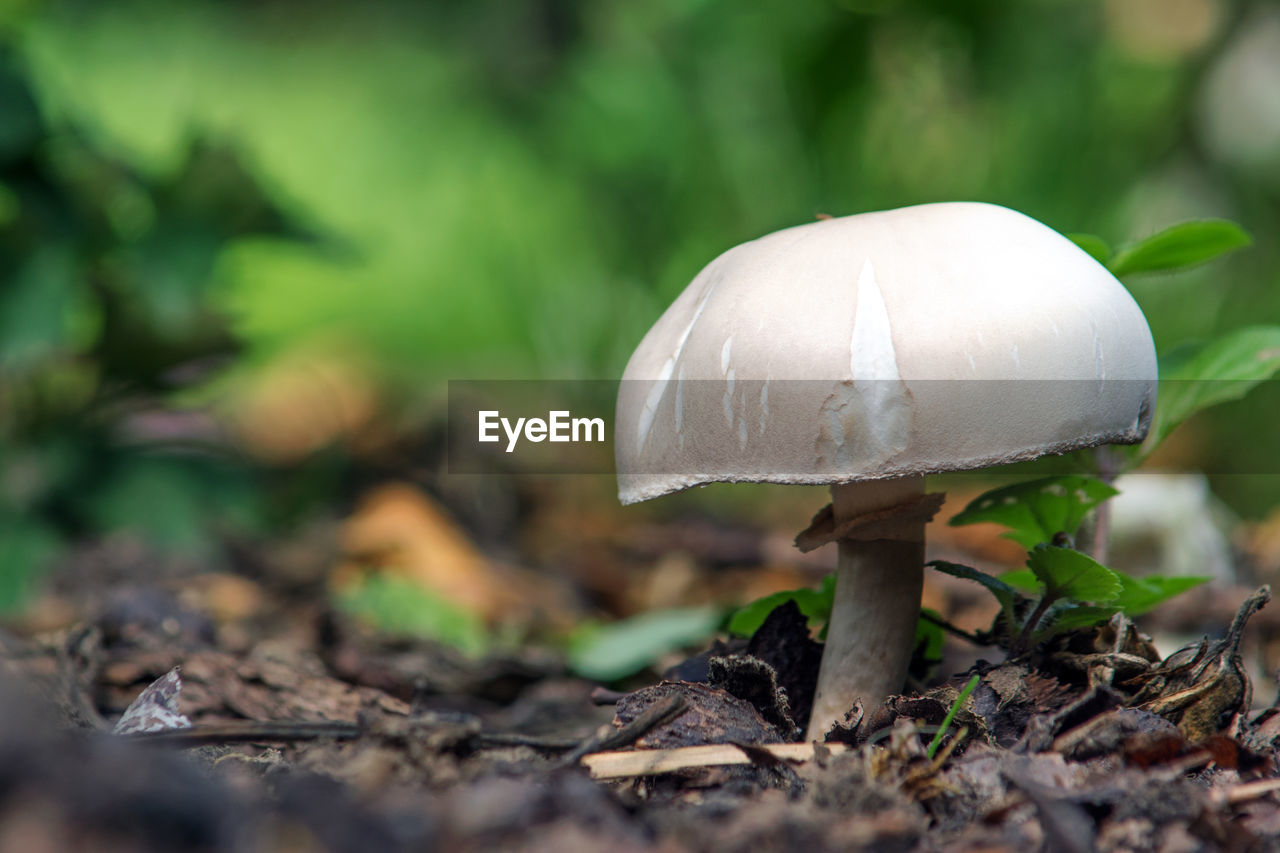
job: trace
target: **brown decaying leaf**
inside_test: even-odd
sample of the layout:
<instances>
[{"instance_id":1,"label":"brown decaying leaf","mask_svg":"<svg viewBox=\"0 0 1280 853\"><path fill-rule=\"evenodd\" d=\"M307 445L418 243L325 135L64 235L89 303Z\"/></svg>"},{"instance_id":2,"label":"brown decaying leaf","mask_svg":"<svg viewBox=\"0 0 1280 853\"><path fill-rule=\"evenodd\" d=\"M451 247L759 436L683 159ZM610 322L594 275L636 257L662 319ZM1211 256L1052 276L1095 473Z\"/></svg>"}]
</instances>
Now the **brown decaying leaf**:
<instances>
[{"instance_id":1,"label":"brown decaying leaf","mask_svg":"<svg viewBox=\"0 0 1280 853\"><path fill-rule=\"evenodd\" d=\"M488 621L528 621L528 599L475 546L437 504L417 488L403 484L384 485L366 495L351 518L343 525L342 546L345 558L332 577L339 590L359 583L366 572L383 572L422 586L426 591Z\"/></svg>"},{"instance_id":2,"label":"brown decaying leaf","mask_svg":"<svg viewBox=\"0 0 1280 853\"><path fill-rule=\"evenodd\" d=\"M750 703L768 723L774 727L783 741L794 741L800 737L800 730L792 716L786 692L779 688L777 673L770 665L754 657L746 655L712 658L710 662L708 683Z\"/></svg>"},{"instance_id":3,"label":"brown decaying leaf","mask_svg":"<svg viewBox=\"0 0 1280 853\"><path fill-rule=\"evenodd\" d=\"M930 691L922 696L892 696L865 717L859 729L859 738L865 742L893 726L893 736L903 736L897 727L904 722L921 722L930 727L938 727L943 721L959 696L959 687L954 684L946 684ZM971 695L965 705L958 709L952 721L953 728L957 730L964 729L965 735L956 737L956 746L961 748L970 741L987 741L988 735L985 720L974 712L974 701Z\"/></svg>"},{"instance_id":4,"label":"brown decaying leaf","mask_svg":"<svg viewBox=\"0 0 1280 853\"><path fill-rule=\"evenodd\" d=\"M751 704L724 691L707 685L681 682L665 682L624 696L617 704L614 725L620 727L630 722L651 705L676 695L684 699L687 707L679 716L645 735L636 745L642 748L666 748L721 743L772 744L783 742L777 730L766 722Z\"/></svg>"},{"instance_id":5,"label":"brown decaying leaf","mask_svg":"<svg viewBox=\"0 0 1280 853\"><path fill-rule=\"evenodd\" d=\"M271 643L261 643L246 659L222 652L200 651L183 654L178 650L158 651L104 667L103 681L117 684L120 691L135 690L136 680L149 672L170 670L181 658L183 675L182 694L187 715L197 722L243 719L266 721L277 720L331 720L354 721L361 710L372 706L394 715L408 715L408 704L383 693L330 678L314 655Z\"/></svg>"},{"instance_id":6,"label":"brown decaying leaf","mask_svg":"<svg viewBox=\"0 0 1280 853\"><path fill-rule=\"evenodd\" d=\"M822 646L812 639L806 619L794 601L789 601L783 605L774 609L748 642L745 652L770 665L776 673L778 686L786 692L791 718L799 724L803 724L809 719L822 655Z\"/></svg>"},{"instance_id":7,"label":"brown decaying leaf","mask_svg":"<svg viewBox=\"0 0 1280 853\"><path fill-rule=\"evenodd\" d=\"M860 698L841 720L835 722L824 737L823 742L833 744L856 745L861 742L859 738L862 722L866 714Z\"/></svg>"},{"instance_id":8,"label":"brown decaying leaf","mask_svg":"<svg viewBox=\"0 0 1280 853\"><path fill-rule=\"evenodd\" d=\"M1203 741L1232 725L1240 711L1248 707L1252 693L1251 681L1241 658L1239 648L1248 619L1270 600L1270 589L1265 585L1242 603L1226 635L1218 642L1198 644L1189 656L1185 650L1175 653L1155 668L1135 700L1140 706L1176 723L1188 740Z\"/></svg>"},{"instance_id":9,"label":"brown decaying leaf","mask_svg":"<svg viewBox=\"0 0 1280 853\"><path fill-rule=\"evenodd\" d=\"M1172 737L1182 740L1175 727L1162 717L1142 710L1125 708L1102 713L1079 725L1064 731L1053 740L1051 748L1070 760L1081 761L1100 756L1111 754L1125 744L1141 742L1155 743L1161 739Z\"/></svg>"}]
</instances>

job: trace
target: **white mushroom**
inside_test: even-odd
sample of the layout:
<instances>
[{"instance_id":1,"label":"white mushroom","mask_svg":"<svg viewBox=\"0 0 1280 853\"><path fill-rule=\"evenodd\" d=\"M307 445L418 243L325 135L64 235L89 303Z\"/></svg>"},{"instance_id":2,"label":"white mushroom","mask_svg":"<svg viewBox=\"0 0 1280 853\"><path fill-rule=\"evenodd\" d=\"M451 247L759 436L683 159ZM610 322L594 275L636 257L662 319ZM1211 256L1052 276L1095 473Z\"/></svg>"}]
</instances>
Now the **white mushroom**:
<instances>
[{"instance_id":1,"label":"white mushroom","mask_svg":"<svg viewBox=\"0 0 1280 853\"><path fill-rule=\"evenodd\" d=\"M942 500L924 493L923 474L1003 464L1105 443L1137 443L1146 435L1156 393L1156 359L1147 321L1124 287L1089 255L1049 228L1011 209L980 203L942 203L820 221L778 232L731 249L705 268L648 332L628 363L619 391L615 443L621 501L626 505L713 481L831 484L834 501L796 541L803 549L838 540L838 581L808 736L819 737L860 698L869 707L901 689L913 645L923 576L924 526Z\"/></svg>"}]
</instances>

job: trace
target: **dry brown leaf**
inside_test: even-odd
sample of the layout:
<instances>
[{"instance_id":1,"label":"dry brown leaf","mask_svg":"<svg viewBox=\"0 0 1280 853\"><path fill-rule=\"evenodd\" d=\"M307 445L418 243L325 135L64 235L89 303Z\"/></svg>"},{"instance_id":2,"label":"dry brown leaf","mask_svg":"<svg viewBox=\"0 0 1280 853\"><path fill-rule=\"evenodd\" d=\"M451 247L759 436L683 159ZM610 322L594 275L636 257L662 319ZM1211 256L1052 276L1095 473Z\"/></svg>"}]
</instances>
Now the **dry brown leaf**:
<instances>
[{"instance_id":1,"label":"dry brown leaf","mask_svg":"<svg viewBox=\"0 0 1280 853\"><path fill-rule=\"evenodd\" d=\"M345 559L334 572L333 581L338 588L350 587L368 571L385 572L423 587L426 591L490 622L509 621L525 608L525 600L510 578L503 575L479 550L435 502L418 489L406 484L391 484L377 488L366 496L342 530L342 548Z\"/></svg>"},{"instance_id":2,"label":"dry brown leaf","mask_svg":"<svg viewBox=\"0 0 1280 853\"><path fill-rule=\"evenodd\" d=\"M242 443L255 455L276 463L293 463L341 439L351 439L369 428L377 413L378 395L369 372L362 368L362 359L342 342L312 341L282 356L235 389L231 395L233 409L229 421Z\"/></svg>"}]
</instances>

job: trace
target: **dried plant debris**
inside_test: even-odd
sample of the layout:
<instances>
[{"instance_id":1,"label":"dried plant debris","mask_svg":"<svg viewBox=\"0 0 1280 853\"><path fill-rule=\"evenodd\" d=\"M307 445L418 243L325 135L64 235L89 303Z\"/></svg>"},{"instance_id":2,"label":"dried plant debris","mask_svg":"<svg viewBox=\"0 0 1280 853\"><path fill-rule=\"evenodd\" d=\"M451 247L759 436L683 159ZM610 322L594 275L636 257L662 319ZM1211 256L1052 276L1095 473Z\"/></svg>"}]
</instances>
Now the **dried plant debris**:
<instances>
[{"instance_id":1,"label":"dried plant debris","mask_svg":"<svg viewBox=\"0 0 1280 853\"><path fill-rule=\"evenodd\" d=\"M948 684L930 691L922 696L892 696L864 719L858 735L863 742L877 742L902 721L916 724L915 731L922 737L935 735L959 697L960 686ZM986 741L988 737L985 720L974 712L974 700L972 696L957 709L953 721L953 727L963 734L951 747L960 748L972 740Z\"/></svg>"},{"instance_id":2,"label":"dried plant debris","mask_svg":"<svg viewBox=\"0 0 1280 853\"><path fill-rule=\"evenodd\" d=\"M1058 753L1068 760L1083 761L1124 749L1127 756L1130 745L1161 742L1170 737L1182 741L1175 726L1159 716L1143 710L1126 708L1104 712L1056 736L1050 744L1050 750Z\"/></svg>"},{"instance_id":3,"label":"dried plant debris","mask_svg":"<svg viewBox=\"0 0 1280 853\"><path fill-rule=\"evenodd\" d=\"M684 710L676 717L646 734L636 742L637 747L657 749L720 743L769 744L784 742L776 728L768 723L751 703L732 695L725 690L702 684L679 682L663 682L657 685L628 694L617 702L614 726L626 726L652 705L677 696L685 702Z\"/></svg>"},{"instance_id":4,"label":"dried plant debris","mask_svg":"<svg viewBox=\"0 0 1280 853\"><path fill-rule=\"evenodd\" d=\"M745 653L767 663L775 672L778 686L786 693L792 719L802 726L807 724L812 707L822 654L822 645L812 639L806 618L793 599L774 609L757 630L746 646Z\"/></svg>"},{"instance_id":5,"label":"dried plant debris","mask_svg":"<svg viewBox=\"0 0 1280 853\"><path fill-rule=\"evenodd\" d=\"M855 745L860 743L859 736L865 713L861 700L856 700L854 706L844 716L841 720L836 721L823 737L823 742L829 744Z\"/></svg>"},{"instance_id":6,"label":"dried plant debris","mask_svg":"<svg viewBox=\"0 0 1280 853\"><path fill-rule=\"evenodd\" d=\"M972 698L972 711L983 719L989 742L1009 748L1020 739L1033 718L1055 712L1071 699L1076 690L1052 677L1043 675L1022 664L1009 663L996 667L988 666Z\"/></svg>"},{"instance_id":7,"label":"dried plant debris","mask_svg":"<svg viewBox=\"0 0 1280 853\"><path fill-rule=\"evenodd\" d=\"M773 726L783 740L792 741L799 739L801 732L791 713L788 696L785 690L779 687L777 671L771 666L758 658L745 656L712 658L709 667L709 684L751 704L769 724Z\"/></svg>"},{"instance_id":8,"label":"dried plant debris","mask_svg":"<svg viewBox=\"0 0 1280 853\"><path fill-rule=\"evenodd\" d=\"M1264 850L1280 845L1280 708L1246 714L1251 689L1239 645L1249 618L1266 600L1265 590L1249 597L1222 638L1203 640L1162 658L1126 619L1071 633L1018 659L982 664L940 686L852 712L825 743L796 743L806 682L812 682L818 647L797 609L779 608L750 641L717 647L690 670L701 682L670 681L610 696L612 709L592 704L592 687L534 653L470 659L422 643L387 640L346 625L244 637L236 648L166 644L149 618L115 624L109 637L93 624L38 643L5 643L0 711L0 849L90 848L233 851L272 848L285 836L330 849L745 851L815 850L1078 851ZM121 713L126 737L109 737L93 715ZM3 679L38 680L44 700L19 695ZM928 746L951 710L955 715L934 754ZM972 673L978 685L963 703L957 693ZM163 728L185 714L191 728Z\"/></svg>"},{"instance_id":9,"label":"dried plant debris","mask_svg":"<svg viewBox=\"0 0 1280 853\"><path fill-rule=\"evenodd\" d=\"M665 681L712 682L712 662L718 659L752 658L768 666L773 672L773 680L780 694L785 696L789 717L796 723L807 722L811 710L822 653L822 645L812 638L808 622L793 599L773 609L749 640L735 637L727 641L715 640L710 648L665 670L662 675Z\"/></svg>"},{"instance_id":10,"label":"dried plant debris","mask_svg":"<svg viewBox=\"0 0 1280 853\"><path fill-rule=\"evenodd\" d=\"M680 681L700 683L706 683L710 676L710 663L712 659L747 653L748 643L744 638L733 637L726 641L716 638L708 649L679 662L662 672L662 681Z\"/></svg>"},{"instance_id":11,"label":"dried plant debris","mask_svg":"<svg viewBox=\"0 0 1280 853\"><path fill-rule=\"evenodd\" d=\"M1226 635L1214 643L1203 641L1193 647L1176 652L1155 668L1135 699L1143 707L1176 723L1188 738L1195 740L1206 738L1233 725L1238 713L1249 706L1252 696L1252 684L1242 661L1239 648L1248 619L1270 600L1270 589L1264 586L1248 598L1241 606Z\"/></svg>"},{"instance_id":12,"label":"dried plant debris","mask_svg":"<svg viewBox=\"0 0 1280 853\"><path fill-rule=\"evenodd\" d=\"M192 722L179 711L177 700L182 688L180 667L175 666L169 672L152 682L125 711L113 728L113 733L118 735L190 728Z\"/></svg>"}]
</instances>

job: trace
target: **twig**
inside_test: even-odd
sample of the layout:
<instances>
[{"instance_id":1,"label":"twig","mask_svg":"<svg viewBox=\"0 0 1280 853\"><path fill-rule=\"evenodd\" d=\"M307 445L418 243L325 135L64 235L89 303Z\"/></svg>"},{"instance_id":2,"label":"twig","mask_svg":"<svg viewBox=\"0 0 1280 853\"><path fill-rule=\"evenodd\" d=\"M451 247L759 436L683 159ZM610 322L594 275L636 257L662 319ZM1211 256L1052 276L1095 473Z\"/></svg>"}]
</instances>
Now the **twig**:
<instances>
[{"instance_id":1,"label":"twig","mask_svg":"<svg viewBox=\"0 0 1280 853\"><path fill-rule=\"evenodd\" d=\"M1271 598L1271 590L1269 585L1264 585L1247 597L1242 603L1229 628L1225 639L1225 647L1233 651L1238 649L1241 637L1249 619L1269 602Z\"/></svg>"},{"instance_id":2,"label":"twig","mask_svg":"<svg viewBox=\"0 0 1280 853\"><path fill-rule=\"evenodd\" d=\"M212 744L265 741L282 741L286 742L329 738L338 739L356 738L362 731L357 723L326 721L302 722L270 722L248 721L196 726L189 728L171 729L149 732L139 732L114 736L126 741L184 748Z\"/></svg>"},{"instance_id":3,"label":"twig","mask_svg":"<svg viewBox=\"0 0 1280 853\"><path fill-rule=\"evenodd\" d=\"M603 735L593 735L582 742L563 759L562 766L571 766L576 764L587 754L631 745L649 732L678 716L686 710L687 704L682 696L671 696L667 700L651 705L629 723Z\"/></svg>"},{"instance_id":4,"label":"twig","mask_svg":"<svg viewBox=\"0 0 1280 853\"><path fill-rule=\"evenodd\" d=\"M330 738L337 739L352 739L361 735L364 731L358 723L327 721L302 722L288 721L265 722L257 721L246 721L197 726L189 728L134 733L116 736L129 741L183 748L213 744L271 741L289 742ZM479 733L470 741L476 749L489 749L524 746L548 752L561 752L572 749L581 743L581 739L550 736L540 736L498 732L494 733Z\"/></svg>"},{"instance_id":5,"label":"twig","mask_svg":"<svg viewBox=\"0 0 1280 853\"><path fill-rule=\"evenodd\" d=\"M1029 651L1032 645L1031 638L1035 628L1040 622L1058 597L1051 597L1046 589L1036 607L1028 618L1014 644L1011 657L1019 657Z\"/></svg>"},{"instance_id":6,"label":"twig","mask_svg":"<svg viewBox=\"0 0 1280 853\"><path fill-rule=\"evenodd\" d=\"M548 736L525 735L518 733L482 733L472 737L471 744L478 749L490 749L522 746L548 752L560 752L572 749L582 742L580 738L571 738Z\"/></svg>"},{"instance_id":7,"label":"twig","mask_svg":"<svg viewBox=\"0 0 1280 853\"><path fill-rule=\"evenodd\" d=\"M966 640L976 645L991 645L975 633L967 631L932 613L922 608L919 614L921 618L934 624L949 632Z\"/></svg>"},{"instance_id":8,"label":"twig","mask_svg":"<svg viewBox=\"0 0 1280 853\"><path fill-rule=\"evenodd\" d=\"M758 763L758 756L754 757L736 744L712 744L669 749L599 752L582 756L581 762L595 779L612 779L663 774L687 769L729 765L744 765ZM811 743L792 743L754 746L751 752L764 751L780 761L807 761L815 758L815 745ZM826 743L819 746L828 754L833 755L847 752L849 747L838 743Z\"/></svg>"},{"instance_id":9,"label":"twig","mask_svg":"<svg viewBox=\"0 0 1280 853\"><path fill-rule=\"evenodd\" d=\"M1272 778L1234 785L1230 789L1214 791L1211 796L1221 805L1234 805L1258 798L1272 792L1280 790L1280 779Z\"/></svg>"}]
</instances>

